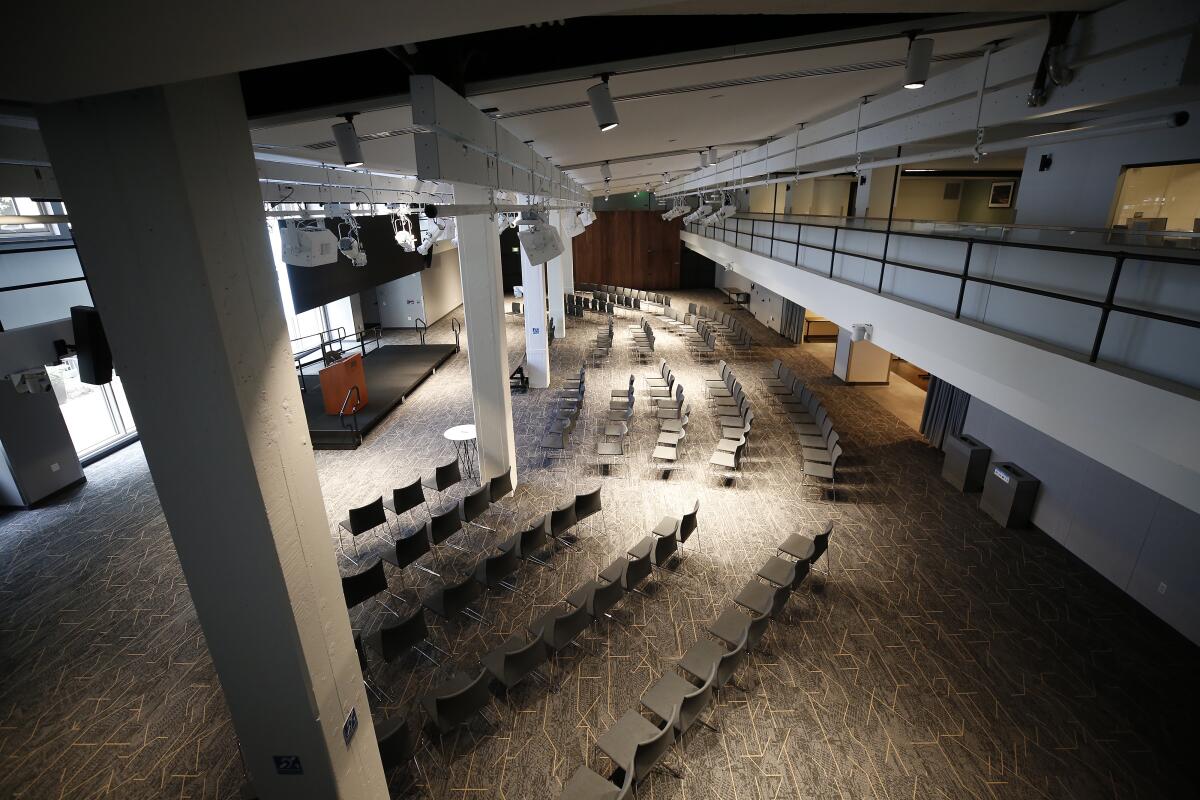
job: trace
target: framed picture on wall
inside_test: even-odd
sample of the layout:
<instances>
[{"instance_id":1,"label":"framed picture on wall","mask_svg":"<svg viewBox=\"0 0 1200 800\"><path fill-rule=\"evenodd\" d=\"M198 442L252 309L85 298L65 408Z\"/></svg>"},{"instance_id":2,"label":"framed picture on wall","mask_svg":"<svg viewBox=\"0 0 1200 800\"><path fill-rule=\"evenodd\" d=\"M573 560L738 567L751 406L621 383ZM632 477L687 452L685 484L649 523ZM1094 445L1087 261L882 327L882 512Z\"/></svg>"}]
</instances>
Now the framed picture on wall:
<instances>
[{"instance_id":1,"label":"framed picture on wall","mask_svg":"<svg viewBox=\"0 0 1200 800\"><path fill-rule=\"evenodd\" d=\"M991 183L988 208L1010 208L1012 204L1015 185L1015 181L1001 181Z\"/></svg>"}]
</instances>

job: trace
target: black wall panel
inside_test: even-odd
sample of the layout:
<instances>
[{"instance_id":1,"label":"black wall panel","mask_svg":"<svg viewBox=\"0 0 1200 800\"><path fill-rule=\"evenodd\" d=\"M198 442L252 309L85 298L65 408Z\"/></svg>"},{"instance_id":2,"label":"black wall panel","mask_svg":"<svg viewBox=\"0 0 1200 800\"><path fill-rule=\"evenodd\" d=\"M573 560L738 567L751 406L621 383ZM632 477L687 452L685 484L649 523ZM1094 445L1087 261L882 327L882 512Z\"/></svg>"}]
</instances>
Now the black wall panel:
<instances>
[{"instance_id":1,"label":"black wall panel","mask_svg":"<svg viewBox=\"0 0 1200 800\"><path fill-rule=\"evenodd\" d=\"M340 253L336 263L312 268L288 265L288 273L294 308L299 313L425 269L431 262L431 256L404 252L395 241L390 216L357 217L363 248L367 255L367 264L363 267L356 267ZM413 229L419 240L420 236L417 216L412 216ZM327 221L327 226L337 234L336 220Z\"/></svg>"}]
</instances>

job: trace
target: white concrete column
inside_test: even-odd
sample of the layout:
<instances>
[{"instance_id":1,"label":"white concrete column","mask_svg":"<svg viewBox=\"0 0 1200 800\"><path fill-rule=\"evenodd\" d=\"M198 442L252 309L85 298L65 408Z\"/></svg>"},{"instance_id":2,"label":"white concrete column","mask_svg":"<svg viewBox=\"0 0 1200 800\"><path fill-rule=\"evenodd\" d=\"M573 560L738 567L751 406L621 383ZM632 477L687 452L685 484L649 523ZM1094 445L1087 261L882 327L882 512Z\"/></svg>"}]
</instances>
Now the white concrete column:
<instances>
[{"instance_id":1,"label":"white concrete column","mask_svg":"<svg viewBox=\"0 0 1200 800\"><path fill-rule=\"evenodd\" d=\"M573 294L575 290L573 263L573 239L567 231L567 220L574 216L574 210L565 212L559 212L558 217L560 226L559 230L564 244L564 253L558 258L562 276L562 282L565 294Z\"/></svg>"},{"instance_id":2,"label":"white concrete column","mask_svg":"<svg viewBox=\"0 0 1200 800\"><path fill-rule=\"evenodd\" d=\"M522 268L522 282L524 294L524 318L526 338L526 362L531 388L547 388L549 384L549 344L547 328L545 265L539 264L531 264L523 245L520 249Z\"/></svg>"},{"instance_id":3,"label":"white concrete column","mask_svg":"<svg viewBox=\"0 0 1200 800\"><path fill-rule=\"evenodd\" d=\"M562 255L553 259L546 264L546 285L549 313L554 322L555 339L565 338L567 325L566 318L563 275L562 270ZM560 212L550 211L550 224L558 229L561 236ZM563 237L564 248L570 247L570 241L568 237Z\"/></svg>"},{"instance_id":4,"label":"white concrete column","mask_svg":"<svg viewBox=\"0 0 1200 800\"><path fill-rule=\"evenodd\" d=\"M469 361L481 478L485 481L512 468L515 482L516 451L508 376L510 372L503 306L504 299L499 236L495 221L487 215L457 216L460 270ZM489 189L463 184L455 184L455 203L468 204L490 204L493 199Z\"/></svg>"},{"instance_id":5,"label":"white concrete column","mask_svg":"<svg viewBox=\"0 0 1200 800\"><path fill-rule=\"evenodd\" d=\"M138 426L142 445L232 719L241 746L252 783L260 798L388 798L388 794L352 636L294 369L238 78L228 76L61 103L39 109L40 127L70 214L77 246ZM357 733L343 742L343 723L352 712L358 717Z\"/></svg>"}]
</instances>

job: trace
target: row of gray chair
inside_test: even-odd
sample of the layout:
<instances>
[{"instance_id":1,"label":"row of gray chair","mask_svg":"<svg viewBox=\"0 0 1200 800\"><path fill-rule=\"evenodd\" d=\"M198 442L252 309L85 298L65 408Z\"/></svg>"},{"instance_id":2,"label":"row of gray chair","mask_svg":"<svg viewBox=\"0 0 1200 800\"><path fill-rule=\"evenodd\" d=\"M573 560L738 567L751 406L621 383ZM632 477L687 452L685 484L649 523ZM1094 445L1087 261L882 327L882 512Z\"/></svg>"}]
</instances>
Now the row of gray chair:
<instances>
[{"instance_id":1,"label":"row of gray chair","mask_svg":"<svg viewBox=\"0 0 1200 800\"><path fill-rule=\"evenodd\" d=\"M764 374L764 384L769 392L780 398L783 411L798 436L802 448L804 476L828 480L831 486L836 486L836 468L843 451L840 442L840 436L835 429L822 402L791 369L783 365L779 359L774 359L769 371Z\"/></svg>"},{"instance_id":2,"label":"row of gray chair","mask_svg":"<svg viewBox=\"0 0 1200 800\"><path fill-rule=\"evenodd\" d=\"M671 302L670 296L645 290L633 289L611 285L581 283L576 286L576 291L602 292L613 298L620 297L639 301L643 303L650 303L662 307L670 306Z\"/></svg>"},{"instance_id":3,"label":"row of gray chair","mask_svg":"<svg viewBox=\"0 0 1200 800\"><path fill-rule=\"evenodd\" d=\"M677 663L679 670L665 673L641 696L640 709L627 711L612 727L597 739L597 745L617 766L608 778L584 766L577 768L562 790L560 800L595 800L628 797L655 768L661 767L677 778L683 777L678 770L662 763L667 752L676 745L679 765L685 765L682 753L688 731L698 724L716 733L720 727L702 717L709 708L719 702L719 693L727 685L744 690L734 679L746 656L759 645L771 620L778 616L793 591L800 585L811 564L825 552L832 524L811 540L793 533L783 545L801 553L777 582L765 577L766 584L753 579L707 629L713 638L697 640ZM767 564L784 560L773 555ZM641 713L644 708L651 715L649 719Z\"/></svg>"},{"instance_id":4,"label":"row of gray chair","mask_svg":"<svg viewBox=\"0 0 1200 800\"><path fill-rule=\"evenodd\" d=\"M721 437L708 463L727 481L731 481L740 470L743 456L747 447L754 417L742 386L727 363L722 359L717 375L706 379L706 391L721 415ZM729 414L740 414L741 424L727 425Z\"/></svg>"}]
</instances>

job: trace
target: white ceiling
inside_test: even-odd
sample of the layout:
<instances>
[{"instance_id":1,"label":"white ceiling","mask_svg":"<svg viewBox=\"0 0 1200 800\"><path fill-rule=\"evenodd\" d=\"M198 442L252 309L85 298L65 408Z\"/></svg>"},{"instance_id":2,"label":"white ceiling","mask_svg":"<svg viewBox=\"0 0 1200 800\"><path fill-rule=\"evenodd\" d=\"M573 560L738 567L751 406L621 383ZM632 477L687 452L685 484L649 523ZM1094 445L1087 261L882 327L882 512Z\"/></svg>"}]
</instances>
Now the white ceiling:
<instances>
[{"instance_id":1,"label":"white ceiling","mask_svg":"<svg viewBox=\"0 0 1200 800\"><path fill-rule=\"evenodd\" d=\"M827 75L787 79L617 102L621 125L612 131L600 133L587 106L503 119L501 125L561 166L583 163L762 140L796 125L853 105L861 96L895 90L902 76L903 67L885 67ZM728 80L905 58L907 40L898 38L884 41L846 45L615 75L609 84L614 97ZM497 107L501 114L581 101L593 79L474 95L468 99L479 108ZM336 158L336 150L313 151L304 146L331 139L330 125L340 120L331 117L252 131L255 144L277 148L286 154L312 158ZM659 185L663 171L689 171L699 166L699 156L693 152L611 164L613 191ZM933 34L936 55L975 50L989 42L1024 34L1043 23L1028 22ZM411 174L416 170L413 136L406 134L362 143L368 167ZM360 136L411 127L411 110L404 106L360 114L354 121ZM571 175L597 193L603 191L599 166L571 170ZM951 68L962 62L935 63L932 71ZM719 153L728 154L734 147L718 147Z\"/></svg>"}]
</instances>

